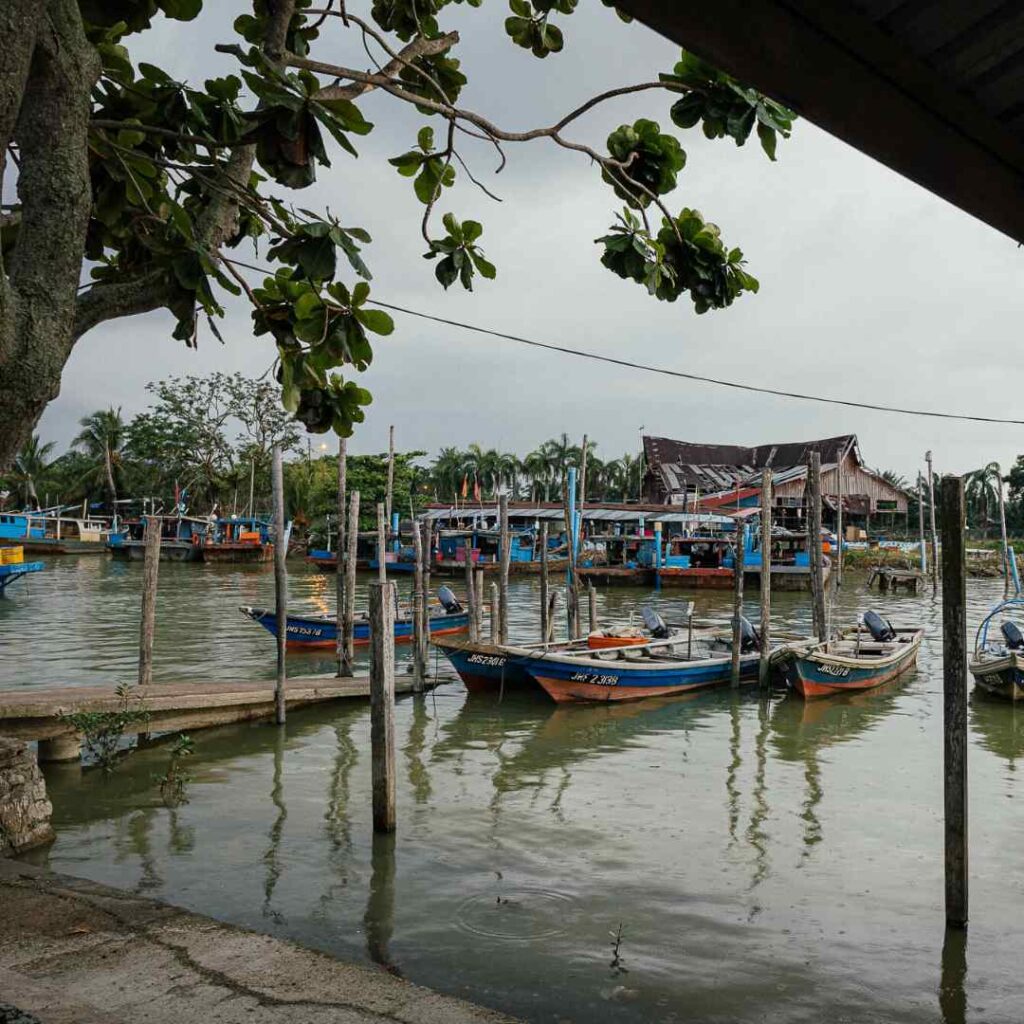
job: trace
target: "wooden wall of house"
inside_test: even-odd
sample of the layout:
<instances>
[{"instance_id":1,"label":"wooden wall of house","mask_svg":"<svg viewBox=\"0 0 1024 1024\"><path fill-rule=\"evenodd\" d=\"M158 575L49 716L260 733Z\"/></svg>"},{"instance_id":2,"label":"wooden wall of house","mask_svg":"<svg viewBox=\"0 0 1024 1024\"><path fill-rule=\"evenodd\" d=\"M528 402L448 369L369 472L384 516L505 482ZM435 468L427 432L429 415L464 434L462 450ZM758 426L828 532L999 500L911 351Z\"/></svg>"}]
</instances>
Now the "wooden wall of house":
<instances>
[{"instance_id":1,"label":"wooden wall of house","mask_svg":"<svg viewBox=\"0 0 1024 1024\"><path fill-rule=\"evenodd\" d=\"M843 493L848 496L853 495L868 496L871 500L871 513L878 512L878 500L895 502L895 508L882 510L888 512L906 513L908 507L907 496L879 476L866 471L857 464L851 452L847 457L843 475ZM789 482L777 485L775 492L776 499L803 498L806 482L805 478L799 478ZM838 480L836 469L834 468L822 472L822 495L833 496L837 494Z\"/></svg>"}]
</instances>

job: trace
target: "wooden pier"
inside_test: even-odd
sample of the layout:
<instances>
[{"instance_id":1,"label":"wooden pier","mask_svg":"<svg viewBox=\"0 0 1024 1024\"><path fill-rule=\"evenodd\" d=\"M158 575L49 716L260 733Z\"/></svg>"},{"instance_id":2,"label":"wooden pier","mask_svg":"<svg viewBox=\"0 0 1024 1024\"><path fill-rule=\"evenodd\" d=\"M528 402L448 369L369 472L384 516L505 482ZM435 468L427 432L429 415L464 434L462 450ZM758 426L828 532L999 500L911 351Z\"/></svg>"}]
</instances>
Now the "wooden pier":
<instances>
[{"instance_id":1,"label":"wooden pier","mask_svg":"<svg viewBox=\"0 0 1024 1024\"><path fill-rule=\"evenodd\" d=\"M874 567L871 572L867 584L869 591L877 581L879 592L885 593L891 590L895 591L901 587L912 593L918 593L924 578L923 574L917 570L907 570L883 567Z\"/></svg>"},{"instance_id":2,"label":"wooden pier","mask_svg":"<svg viewBox=\"0 0 1024 1024\"><path fill-rule=\"evenodd\" d=\"M129 733L155 733L197 729L274 716L275 680L267 680L161 683L131 688L129 709L146 711L148 717L126 728ZM39 761L75 760L80 754L80 739L59 716L58 712L117 711L123 706L113 686L87 687L31 688L0 691L0 734L28 740L39 740ZM368 698L370 693L369 675L341 678L332 674L290 678L284 688L288 710L316 703L353 698ZM396 678L395 693L413 692L412 676Z\"/></svg>"}]
</instances>

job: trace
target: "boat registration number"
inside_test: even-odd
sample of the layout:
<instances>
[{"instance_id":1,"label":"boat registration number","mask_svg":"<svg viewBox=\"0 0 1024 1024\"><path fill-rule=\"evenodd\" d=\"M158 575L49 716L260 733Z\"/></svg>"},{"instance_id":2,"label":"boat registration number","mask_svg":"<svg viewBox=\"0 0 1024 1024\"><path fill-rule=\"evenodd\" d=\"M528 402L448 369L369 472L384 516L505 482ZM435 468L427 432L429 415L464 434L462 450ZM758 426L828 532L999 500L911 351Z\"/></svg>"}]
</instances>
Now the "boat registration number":
<instances>
[{"instance_id":1,"label":"boat registration number","mask_svg":"<svg viewBox=\"0 0 1024 1024\"><path fill-rule=\"evenodd\" d=\"M474 653L469 655L467 659L468 663L483 665L491 667L503 667L506 663L506 659L500 656L486 655Z\"/></svg>"},{"instance_id":2,"label":"boat registration number","mask_svg":"<svg viewBox=\"0 0 1024 1024\"><path fill-rule=\"evenodd\" d=\"M842 666L823 664L818 669L824 674L839 677L847 677L850 673L850 668L846 666Z\"/></svg>"},{"instance_id":3,"label":"boat registration number","mask_svg":"<svg viewBox=\"0 0 1024 1024\"><path fill-rule=\"evenodd\" d=\"M323 630L319 628L315 628L292 625L287 627L287 633L292 634L296 634L306 636L318 637L322 635Z\"/></svg>"},{"instance_id":4,"label":"boat registration number","mask_svg":"<svg viewBox=\"0 0 1024 1024\"><path fill-rule=\"evenodd\" d=\"M576 672L571 677L571 681L576 682L581 682L601 686L613 686L617 685L619 681L619 677L615 675L608 675L580 672Z\"/></svg>"}]
</instances>

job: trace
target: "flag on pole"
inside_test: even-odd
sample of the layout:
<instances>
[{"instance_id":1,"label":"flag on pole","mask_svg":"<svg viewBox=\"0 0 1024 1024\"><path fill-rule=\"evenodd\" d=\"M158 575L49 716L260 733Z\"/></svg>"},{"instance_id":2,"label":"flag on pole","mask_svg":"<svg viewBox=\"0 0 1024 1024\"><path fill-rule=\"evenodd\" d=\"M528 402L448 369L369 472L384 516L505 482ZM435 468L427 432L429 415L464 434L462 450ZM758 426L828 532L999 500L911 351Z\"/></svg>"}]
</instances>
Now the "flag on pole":
<instances>
[{"instance_id":1,"label":"flag on pole","mask_svg":"<svg viewBox=\"0 0 1024 1024\"><path fill-rule=\"evenodd\" d=\"M461 487L461 496L464 500L467 496L468 492L468 476L464 475Z\"/></svg>"}]
</instances>

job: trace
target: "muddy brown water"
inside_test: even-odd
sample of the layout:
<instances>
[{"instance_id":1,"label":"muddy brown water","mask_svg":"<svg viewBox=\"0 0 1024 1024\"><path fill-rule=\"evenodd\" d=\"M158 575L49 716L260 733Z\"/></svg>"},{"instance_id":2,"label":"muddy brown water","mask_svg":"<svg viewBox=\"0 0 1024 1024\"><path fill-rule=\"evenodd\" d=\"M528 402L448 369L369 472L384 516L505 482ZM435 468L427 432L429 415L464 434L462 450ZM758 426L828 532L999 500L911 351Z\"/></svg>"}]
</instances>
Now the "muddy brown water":
<instances>
[{"instance_id":1,"label":"muddy brown water","mask_svg":"<svg viewBox=\"0 0 1024 1024\"><path fill-rule=\"evenodd\" d=\"M1019 966L1024 900L1024 711L972 696L969 710L971 923L965 942L944 932L942 902L942 776L940 607L931 595L865 595L863 574L849 575L837 601L837 622L873 606L899 623L923 622L928 634L917 671L879 692L806 704L777 692L769 701L749 690L605 707L558 707L533 694L471 699L457 680L397 705L399 831L394 839L374 839L370 828L369 708L357 702L293 713L284 732L264 723L196 732L188 803L170 811L160 803L152 780L167 764L166 744L136 752L111 778L62 766L47 770L59 839L40 859L53 868L165 899L221 919L286 937L539 1022L804 1021L1019 1021L1024 1010ZM68 557L18 586L0 607L0 686L77 685L134 677L141 565ZM274 641L236 609L272 601L272 575L262 568L161 565L155 679L272 677ZM598 596L601 615L620 616L652 600L670 620L692 596L699 614L727 615L730 595L609 589ZM294 607L333 608L334 579L295 566L290 580ZM537 581L512 580L513 636L537 637ZM807 630L811 613L806 595L778 594L773 607L778 628ZM971 628L1002 591L996 581L970 582ZM330 656L290 657L293 674L330 670ZM747 609L756 619L757 591Z\"/></svg>"}]
</instances>

